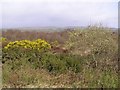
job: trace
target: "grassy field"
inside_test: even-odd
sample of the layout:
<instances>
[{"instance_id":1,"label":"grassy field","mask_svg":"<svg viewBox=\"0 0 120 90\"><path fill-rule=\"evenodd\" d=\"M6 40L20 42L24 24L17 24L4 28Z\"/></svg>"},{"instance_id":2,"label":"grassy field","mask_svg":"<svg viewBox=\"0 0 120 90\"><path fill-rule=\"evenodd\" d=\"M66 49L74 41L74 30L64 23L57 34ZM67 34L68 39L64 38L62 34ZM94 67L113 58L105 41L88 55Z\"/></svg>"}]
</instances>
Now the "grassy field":
<instances>
[{"instance_id":1,"label":"grassy field","mask_svg":"<svg viewBox=\"0 0 120 90\"><path fill-rule=\"evenodd\" d=\"M108 28L98 27L94 26L92 27L88 27L74 30L70 29L67 29L63 31L59 32L26 31L14 30L3 31L1 36L7 39L2 41L2 65L3 63L2 69L3 77L2 79L3 83L3 87L15 87L40 88L44 88L48 87L53 88L57 88L61 87L66 88L70 87L75 88L117 88L118 84L118 63L117 59L118 53L118 33L112 31ZM24 40L28 40L32 43L34 42L33 41L38 39L42 39L44 40L51 45L51 48L47 50L40 51L31 49L20 48L10 49L5 49L6 46L11 42Z\"/></svg>"}]
</instances>

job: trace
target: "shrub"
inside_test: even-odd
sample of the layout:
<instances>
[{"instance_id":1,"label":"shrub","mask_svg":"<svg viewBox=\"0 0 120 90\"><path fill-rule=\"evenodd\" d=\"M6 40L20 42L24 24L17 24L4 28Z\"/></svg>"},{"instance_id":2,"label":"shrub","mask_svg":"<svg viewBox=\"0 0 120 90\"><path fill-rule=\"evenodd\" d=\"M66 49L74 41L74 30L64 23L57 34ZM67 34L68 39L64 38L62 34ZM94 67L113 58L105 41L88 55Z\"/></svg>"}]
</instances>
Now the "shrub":
<instances>
[{"instance_id":1,"label":"shrub","mask_svg":"<svg viewBox=\"0 0 120 90\"><path fill-rule=\"evenodd\" d=\"M32 41L26 40L16 41L8 43L8 45L3 48L8 50L12 49L23 49L21 48L26 49L31 49L41 51L46 50L51 48L51 45L45 41L40 39L36 39L38 40Z\"/></svg>"},{"instance_id":2,"label":"shrub","mask_svg":"<svg viewBox=\"0 0 120 90\"><path fill-rule=\"evenodd\" d=\"M107 54L105 55L115 54L113 53L117 52L118 49L117 44L118 44L117 39L117 35L113 35L113 33L114 32L110 31L110 29L99 27L88 27L90 28L81 29L81 30L79 29L74 31L70 31L69 34L69 39L66 44L66 48L67 46L71 51L72 54L83 54L83 55L87 53L87 51L89 51L88 53L92 54L90 55L94 54L99 55Z\"/></svg>"}]
</instances>

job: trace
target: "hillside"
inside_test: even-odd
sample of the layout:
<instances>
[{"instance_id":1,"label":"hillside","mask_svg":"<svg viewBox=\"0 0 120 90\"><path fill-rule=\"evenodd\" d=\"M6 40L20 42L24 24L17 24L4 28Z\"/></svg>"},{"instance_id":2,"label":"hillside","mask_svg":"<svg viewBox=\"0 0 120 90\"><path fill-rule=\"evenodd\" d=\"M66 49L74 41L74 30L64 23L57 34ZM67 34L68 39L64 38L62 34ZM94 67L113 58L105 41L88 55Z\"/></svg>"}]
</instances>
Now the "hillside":
<instances>
[{"instance_id":1,"label":"hillside","mask_svg":"<svg viewBox=\"0 0 120 90\"><path fill-rule=\"evenodd\" d=\"M45 88L46 87L57 88L61 87L66 88L70 87L74 88L78 87L81 88L116 88L118 84L118 65L117 60L118 56L118 33L116 32L111 31L111 29L102 27L93 26L91 27L72 29L66 29L58 32L56 31L52 32L34 31L26 31L14 30L2 31L2 37L5 37L2 41L2 50L3 78L3 87L26 87L30 88L35 87Z\"/></svg>"}]
</instances>

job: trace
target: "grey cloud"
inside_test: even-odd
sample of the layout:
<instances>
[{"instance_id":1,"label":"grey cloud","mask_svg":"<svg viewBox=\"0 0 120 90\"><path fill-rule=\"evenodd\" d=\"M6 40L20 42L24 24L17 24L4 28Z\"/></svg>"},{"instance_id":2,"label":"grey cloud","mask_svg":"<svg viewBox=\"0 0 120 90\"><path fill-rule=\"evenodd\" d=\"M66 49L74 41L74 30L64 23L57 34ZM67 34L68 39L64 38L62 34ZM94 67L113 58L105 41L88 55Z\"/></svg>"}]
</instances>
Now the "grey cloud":
<instances>
[{"instance_id":1,"label":"grey cloud","mask_svg":"<svg viewBox=\"0 0 120 90\"><path fill-rule=\"evenodd\" d=\"M60 2L61 3L55 2L45 2L33 3L24 2L20 3L3 3L3 13L2 11L3 19L3 27L16 27L20 26L22 27L29 26L27 27L36 26L66 26L77 25L82 26L87 25L91 23L101 22L104 24L108 23L109 26L116 27L117 25L116 19L118 19L114 17L117 17L117 3L96 3L74 2L75 3L67 2L66 3Z\"/></svg>"}]
</instances>

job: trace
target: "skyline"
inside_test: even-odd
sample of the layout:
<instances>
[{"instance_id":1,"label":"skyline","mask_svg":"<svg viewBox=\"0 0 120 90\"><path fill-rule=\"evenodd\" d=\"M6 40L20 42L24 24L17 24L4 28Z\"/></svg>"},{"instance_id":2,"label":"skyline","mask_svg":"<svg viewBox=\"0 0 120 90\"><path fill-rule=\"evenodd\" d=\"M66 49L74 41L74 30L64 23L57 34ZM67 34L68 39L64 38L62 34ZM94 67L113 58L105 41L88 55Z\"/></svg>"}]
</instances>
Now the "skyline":
<instances>
[{"instance_id":1,"label":"skyline","mask_svg":"<svg viewBox=\"0 0 120 90\"><path fill-rule=\"evenodd\" d=\"M10 2L7 0L5 0L1 5L2 9L0 9L1 13L2 13L0 17L2 20L0 28L8 28L27 27L38 27L53 26L57 27L76 26L86 26L90 25L99 24L101 23L104 26L117 28L118 26L118 5L117 0L115 1L117 2L81 2L78 0L64 0L66 1L60 0L56 1L52 0L51 2L47 0L41 0L39 1L35 0L35 2L30 2L26 1L26 0L21 2L17 2L13 0L15 2ZM33 0L29 0L31 1Z\"/></svg>"}]
</instances>

